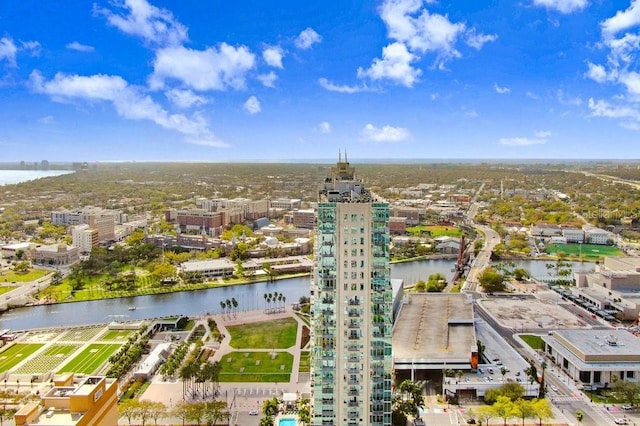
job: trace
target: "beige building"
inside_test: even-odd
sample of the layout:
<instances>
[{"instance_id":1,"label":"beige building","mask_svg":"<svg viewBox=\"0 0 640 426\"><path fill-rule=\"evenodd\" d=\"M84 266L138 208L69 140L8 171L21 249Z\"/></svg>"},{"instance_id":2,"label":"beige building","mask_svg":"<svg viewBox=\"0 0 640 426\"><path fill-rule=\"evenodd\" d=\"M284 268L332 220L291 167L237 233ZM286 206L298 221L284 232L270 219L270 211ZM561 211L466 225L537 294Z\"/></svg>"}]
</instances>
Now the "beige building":
<instances>
[{"instance_id":1,"label":"beige building","mask_svg":"<svg viewBox=\"0 0 640 426\"><path fill-rule=\"evenodd\" d=\"M54 245L42 246L36 246L30 249L30 258L34 264L49 265L55 265L59 266L64 265L70 265L79 261L79 251L78 247L68 246L64 244L52 244Z\"/></svg>"},{"instance_id":2,"label":"beige building","mask_svg":"<svg viewBox=\"0 0 640 426\"><path fill-rule=\"evenodd\" d=\"M54 387L43 395L40 396L40 401L27 404L14 415L15 426L45 425L84 426L116 426L118 421L117 400L117 380L103 377L91 376L75 382L73 374L68 374L54 381Z\"/></svg>"},{"instance_id":3,"label":"beige building","mask_svg":"<svg viewBox=\"0 0 640 426\"><path fill-rule=\"evenodd\" d=\"M88 225L77 225L71 228L72 240L72 245L78 248L81 253L90 253L93 248L99 246L99 232L97 229L93 229Z\"/></svg>"}]
</instances>

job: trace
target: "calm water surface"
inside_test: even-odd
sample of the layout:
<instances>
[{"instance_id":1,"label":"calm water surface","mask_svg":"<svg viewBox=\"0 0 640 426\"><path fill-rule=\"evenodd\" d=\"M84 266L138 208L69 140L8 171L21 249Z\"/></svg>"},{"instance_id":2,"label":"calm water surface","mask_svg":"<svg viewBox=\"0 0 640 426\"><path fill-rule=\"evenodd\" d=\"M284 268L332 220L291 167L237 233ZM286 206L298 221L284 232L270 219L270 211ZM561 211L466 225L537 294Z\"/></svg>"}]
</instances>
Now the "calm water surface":
<instances>
[{"instance_id":1,"label":"calm water surface","mask_svg":"<svg viewBox=\"0 0 640 426\"><path fill-rule=\"evenodd\" d=\"M42 178L60 176L66 174L73 173L73 171L65 170L50 170L46 171L42 170L0 170L0 186L4 185L13 184L34 180Z\"/></svg>"}]
</instances>

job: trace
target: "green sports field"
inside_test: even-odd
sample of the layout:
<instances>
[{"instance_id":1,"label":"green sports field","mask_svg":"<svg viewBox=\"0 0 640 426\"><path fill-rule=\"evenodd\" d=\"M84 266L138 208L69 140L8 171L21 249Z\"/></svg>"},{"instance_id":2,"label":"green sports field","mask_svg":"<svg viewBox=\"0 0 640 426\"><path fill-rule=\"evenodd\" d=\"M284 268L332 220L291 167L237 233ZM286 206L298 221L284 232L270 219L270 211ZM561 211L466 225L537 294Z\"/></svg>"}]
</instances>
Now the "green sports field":
<instances>
[{"instance_id":1,"label":"green sports field","mask_svg":"<svg viewBox=\"0 0 640 426\"><path fill-rule=\"evenodd\" d=\"M91 327L79 328L70 330L60 337L59 341L88 341L94 337L105 327L101 326L93 326Z\"/></svg>"},{"instance_id":2,"label":"green sports field","mask_svg":"<svg viewBox=\"0 0 640 426\"><path fill-rule=\"evenodd\" d=\"M135 331L129 330L108 330L99 337L98 340L107 341L120 341L124 342L128 340L129 337L135 333Z\"/></svg>"},{"instance_id":3,"label":"green sports field","mask_svg":"<svg viewBox=\"0 0 640 426\"><path fill-rule=\"evenodd\" d=\"M57 373L63 373L68 372L86 374L92 374L106 362L110 356L114 354L121 346L120 344L91 344L60 369Z\"/></svg>"},{"instance_id":4,"label":"green sports field","mask_svg":"<svg viewBox=\"0 0 640 426\"><path fill-rule=\"evenodd\" d=\"M580 256L580 254L584 257L598 258L604 256L615 257L624 255L624 253L616 247L612 246L592 244L582 244L573 243L569 244L552 244L547 247L547 253L552 254L557 254L559 251L571 256Z\"/></svg>"},{"instance_id":5,"label":"green sports field","mask_svg":"<svg viewBox=\"0 0 640 426\"><path fill-rule=\"evenodd\" d=\"M44 346L44 344L15 344L0 353L0 372L5 372L10 370L18 364L26 359L38 350Z\"/></svg>"},{"instance_id":6,"label":"green sports field","mask_svg":"<svg viewBox=\"0 0 640 426\"><path fill-rule=\"evenodd\" d=\"M273 353L267 352L235 352L227 354L223 357L220 363L222 368L219 378L220 382L289 382L293 363L293 355L286 352L277 352Z\"/></svg>"},{"instance_id":7,"label":"green sports field","mask_svg":"<svg viewBox=\"0 0 640 426\"><path fill-rule=\"evenodd\" d=\"M292 318L282 318L277 320L230 326L226 327L231 336L230 346L237 349L285 349L295 345L298 325L297 321Z\"/></svg>"}]
</instances>

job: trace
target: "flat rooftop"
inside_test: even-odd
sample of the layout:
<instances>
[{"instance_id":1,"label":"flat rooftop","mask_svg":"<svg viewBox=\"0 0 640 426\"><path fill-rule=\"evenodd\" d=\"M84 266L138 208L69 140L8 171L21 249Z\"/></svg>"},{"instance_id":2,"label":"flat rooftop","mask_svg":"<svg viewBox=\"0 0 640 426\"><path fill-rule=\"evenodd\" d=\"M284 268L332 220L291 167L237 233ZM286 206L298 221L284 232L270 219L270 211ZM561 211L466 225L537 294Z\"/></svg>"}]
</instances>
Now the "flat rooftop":
<instances>
[{"instance_id":1,"label":"flat rooftop","mask_svg":"<svg viewBox=\"0 0 640 426\"><path fill-rule=\"evenodd\" d=\"M640 362L640 339L629 332L625 330L559 330L554 332L552 337L561 342L565 341L586 356L599 356L604 358L603 361L606 361L606 357L617 356L629 356L637 358ZM614 345L609 343L613 341ZM549 341L552 339L544 339Z\"/></svg>"},{"instance_id":2,"label":"flat rooftop","mask_svg":"<svg viewBox=\"0 0 640 426\"><path fill-rule=\"evenodd\" d=\"M394 328L392 341L394 362L425 364L435 364L433 368L441 364L470 364L471 354L471 349L476 343L476 336L474 327L473 306L464 294L448 294L420 293L406 295L406 303L403 304Z\"/></svg>"}]
</instances>

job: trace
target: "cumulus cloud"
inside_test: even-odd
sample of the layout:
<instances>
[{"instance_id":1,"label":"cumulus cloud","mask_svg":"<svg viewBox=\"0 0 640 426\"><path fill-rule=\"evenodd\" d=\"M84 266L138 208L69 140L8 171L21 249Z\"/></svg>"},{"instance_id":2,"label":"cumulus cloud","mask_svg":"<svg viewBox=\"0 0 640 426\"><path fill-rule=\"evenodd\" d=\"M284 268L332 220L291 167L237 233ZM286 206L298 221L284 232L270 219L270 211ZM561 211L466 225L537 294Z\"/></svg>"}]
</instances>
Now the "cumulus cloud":
<instances>
[{"instance_id":1,"label":"cumulus cloud","mask_svg":"<svg viewBox=\"0 0 640 426\"><path fill-rule=\"evenodd\" d=\"M615 105L603 100L595 100L591 97L588 102L589 107L593 116L621 119L630 119L636 121L640 121L640 111L628 105Z\"/></svg>"},{"instance_id":2,"label":"cumulus cloud","mask_svg":"<svg viewBox=\"0 0 640 426\"><path fill-rule=\"evenodd\" d=\"M243 105L243 109L248 113L252 115L260 112L261 110L261 105L258 99L254 96L250 96L245 102Z\"/></svg>"},{"instance_id":3,"label":"cumulus cloud","mask_svg":"<svg viewBox=\"0 0 640 426\"><path fill-rule=\"evenodd\" d=\"M0 61L6 61L10 66L14 67L17 65L16 60L16 55L18 50L15 44L11 38L6 37L2 37L0 40Z\"/></svg>"},{"instance_id":4,"label":"cumulus cloud","mask_svg":"<svg viewBox=\"0 0 640 426\"><path fill-rule=\"evenodd\" d=\"M327 134L331 133L331 126L329 122L325 121L324 121L320 123L318 127L321 133Z\"/></svg>"},{"instance_id":5,"label":"cumulus cloud","mask_svg":"<svg viewBox=\"0 0 640 426\"><path fill-rule=\"evenodd\" d=\"M379 128L370 123L367 123L360 133L360 140L367 142L381 143L390 142L400 142L410 138L410 133L406 128L396 127L387 125Z\"/></svg>"},{"instance_id":6,"label":"cumulus cloud","mask_svg":"<svg viewBox=\"0 0 640 426\"><path fill-rule=\"evenodd\" d=\"M217 139L209 128L206 121L202 116L196 115L189 117L182 114L171 114L159 105L139 87L129 85L122 77L100 74L88 76L72 75L57 73L52 80L46 80L39 71L33 71L30 76L30 86L35 92L44 94L49 96L55 101L63 102L67 101L110 102L121 117L132 120L148 120L166 129L176 131L184 135L188 143L205 144L211 146L227 146L224 142Z\"/></svg>"},{"instance_id":7,"label":"cumulus cloud","mask_svg":"<svg viewBox=\"0 0 640 426\"><path fill-rule=\"evenodd\" d=\"M640 24L640 0L632 0L630 6L625 10L621 10L616 13L616 15L602 22L600 26L605 37L610 37L622 31L624 31Z\"/></svg>"},{"instance_id":8,"label":"cumulus cloud","mask_svg":"<svg viewBox=\"0 0 640 426\"><path fill-rule=\"evenodd\" d=\"M325 78L320 78L318 81L319 85L326 90L340 93L344 93L351 94L363 91L365 90L365 88L357 86L341 85L337 85Z\"/></svg>"},{"instance_id":9,"label":"cumulus cloud","mask_svg":"<svg viewBox=\"0 0 640 426\"><path fill-rule=\"evenodd\" d=\"M552 134L553 133L549 131L539 130L534 133L536 138L543 139L548 139Z\"/></svg>"},{"instance_id":10,"label":"cumulus cloud","mask_svg":"<svg viewBox=\"0 0 640 426\"><path fill-rule=\"evenodd\" d=\"M409 52L405 44L399 42L395 42L383 48L382 58L376 58L368 69L359 68L357 74L359 78L363 78L367 77L373 80L387 79L407 87L412 87L422 73L420 69L413 67L412 63L418 59L415 55Z\"/></svg>"},{"instance_id":11,"label":"cumulus cloud","mask_svg":"<svg viewBox=\"0 0 640 426\"><path fill-rule=\"evenodd\" d=\"M554 10L564 14L568 14L580 11L586 8L589 4L589 0L533 0L533 5L546 8L550 10Z\"/></svg>"},{"instance_id":12,"label":"cumulus cloud","mask_svg":"<svg viewBox=\"0 0 640 426\"><path fill-rule=\"evenodd\" d=\"M296 38L294 42L297 48L305 50L311 48L313 44L318 43L322 41L322 37L314 30L312 28L308 27L299 34Z\"/></svg>"},{"instance_id":13,"label":"cumulus cloud","mask_svg":"<svg viewBox=\"0 0 640 426\"><path fill-rule=\"evenodd\" d=\"M93 46L82 44L81 43L77 41L73 41L73 42L67 44L66 47L67 49L82 52L92 52L95 50Z\"/></svg>"},{"instance_id":14,"label":"cumulus cloud","mask_svg":"<svg viewBox=\"0 0 640 426\"><path fill-rule=\"evenodd\" d=\"M588 62L588 70L585 74L585 76L599 83L603 83L608 80L608 74L604 66Z\"/></svg>"},{"instance_id":15,"label":"cumulus cloud","mask_svg":"<svg viewBox=\"0 0 640 426\"><path fill-rule=\"evenodd\" d=\"M284 54L284 52L282 48L278 46L271 46L264 49L262 53L263 58L268 65L277 68L283 68L282 61Z\"/></svg>"},{"instance_id":16,"label":"cumulus cloud","mask_svg":"<svg viewBox=\"0 0 640 426\"><path fill-rule=\"evenodd\" d=\"M192 106L202 105L207 103L207 99L194 93L192 90L170 89L165 94L170 101L175 105L180 108L188 108Z\"/></svg>"},{"instance_id":17,"label":"cumulus cloud","mask_svg":"<svg viewBox=\"0 0 640 426\"><path fill-rule=\"evenodd\" d=\"M109 24L117 28L127 34L142 38L146 43L164 46L173 46L178 45L188 40L188 31L186 27L175 19L170 11L151 5L145 0L125 0L120 2L113 2L112 4L119 9L115 12L105 8L100 8L94 5L94 13L105 16Z\"/></svg>"},{"instance_id":18,"label":"cumulus cloud","mask_svg":"<svg viewBox=\"0 0 640 426\"><path fill-rule=\"evenodd\" d=\"M265 87L269 87L271 88L275 87L275 83L277 79L277 75L272 71L268 72L270 73L262 74L258 74L257 78Z\"/></svg>"},{"instance_id":19,"label":"cumulus cloud","mask_svg":"<svg viewBox=\"0 0 640 426\"><path fill-rule=\"evenodd\" d=\"M476 50L480 50L486 43L496 41L498 36L494 34L477 34L475 29L470 29L467 34L466 41L465 39L466 44L476 49Z\"/></svg>"},{"instance_id":20,"label":"cumulus cloud","mask_svg":"<svg viewBox=\"0 0 640 426\"><path fill-rule=\"evenodd\" d=\"M30 52L31 56L39 56L41 52L41 46L39 42L35 41L22 41L21 44L21 50L25 50Z\"/></svg>"},{"instance_id":21,"label":"cumulus cloud","mask_svg":"<svg viewBox=\"0 0 640 426\"><path fill-rule=\"evenodd\" d=\"M245 87L246 73L255 66L255 56L246 46L234 47L222 42L219 48L211 47L203 51L191 49L181 46L171 47L159 49L153 62L154 71L149 78L150 86L156 89L164 87L166 80L177 80L192 89L201 91L210 90L224 90L228 88L240 89Z\"/></svg>"},{"instance_id":22,"label":"cumulus cloud","mask_svg":"<svg viewBox=\"0 0 640 426\"><path fill-rule=\"evenodd\" d=\"M507 87L502 87L500 86L496 83L494 83L494 87L495 91L499 94L507 94L511 92L511 89Z\"/></svg>"}]
</instances>

